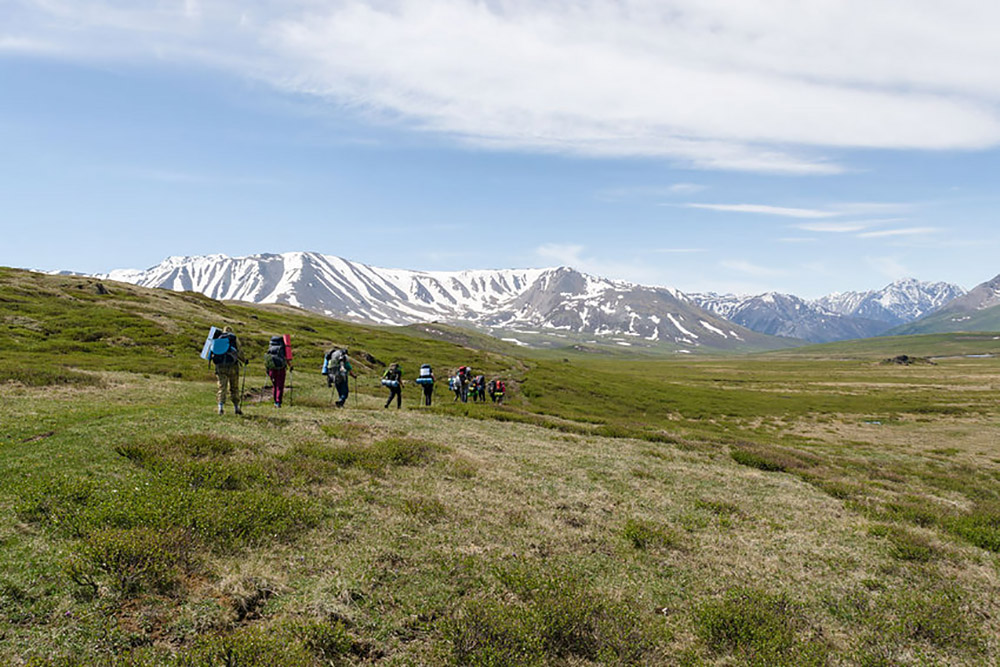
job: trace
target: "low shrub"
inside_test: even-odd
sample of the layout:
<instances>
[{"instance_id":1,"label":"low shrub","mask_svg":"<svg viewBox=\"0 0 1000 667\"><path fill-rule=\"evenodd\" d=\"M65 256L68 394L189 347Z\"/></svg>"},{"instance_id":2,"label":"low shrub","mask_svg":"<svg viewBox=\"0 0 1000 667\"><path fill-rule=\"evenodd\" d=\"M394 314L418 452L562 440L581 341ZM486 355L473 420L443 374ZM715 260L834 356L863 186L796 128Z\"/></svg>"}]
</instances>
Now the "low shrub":
<instances>
[{"instance_id":1,"label":"low shrub","mask_svg":"<svg viewBox=\"0 0 1000 667\"><path fill-rule=\"evenodd\" d=\"M623 537L632 544L634 548L642 550L649 548L672 549L680 548L680 539L667 527L653 522L635 519L628 519L622 530Z\"/></svg>"},{"instance_id":2,"label":"low shrub","mask_svg":"<svg viewBox=\"0 0 1000 667\"><path fill-rule=\"evenodd\" d=\"M743 512L736 504L725 501L701 498L696 500L694 504L696 508L708 511L718 516L733 516L742 515Z\"/></svg>"},{"instance_id":3,"label":"low shrub","mask_svg":"<svg viewBox=\"0 0 1000 667\"><path fill-rule=\"evenodd\" d=\"M319 460L344 468L355 467L374 472L379 472L390 466L414 466L430 462L437 453L445 451L443 447L425 441L407 438L388 438L369 445L355 443L339 446L330 446L314 443L298 443L284 459L290 461L297 457Z\"/></svg>"},{"instance_id":4,"label":"low shrub","mask_svg":"<svg viewBox=\"0 0 1000 667\"><path fill-rule=\"evenodd\" d=\"M983 502L976 505L972 511L963 515L949 518L943 523L947 530L977 547L994 552L1000 552L1000 502Z\"/></svg>"},{"instance_id":5,"label":"low shrub","mask_svg":"<svg viewBox=\"0 0 1000 667\"><path fill-rule=\"evenodd\" d=\"M38 365L31 367L0 367L0 384L9 383L14 383L30 387L63 386L86 386L97 387L104 386L104 382L99 376L66 369Z\"/></svg>"},{"instance_id":6,"label":"low shrub","mask_svg":"<svg viewBox=\"0 0 1000 667\"><path fill-rule=\"evenodd\" d=\"M97 576L107 579L112 590L118 595L129 597L145 592L165 594L175 591L181 571L191 565L191 540L188 534L178 529L161 531L143 527L124 529L99 529L88 535L78 547L69 565L70 576L78 583L85 585Z\"/></svg>"},{"instance_id":7,"label":"low shrub","mask_svg":"<svg viewBox=\"0 0 1000 667\"><path fill-rule=\"evenodd\" d=\"M749 451L742 449L733 449L730 453L731 457L735 462L745 466L751 467L770 472L783 472L787 469L784 464L760 453Z\"/></svg>"},{"instance_id":8,"label":"low shrub","mask_svg":"<svg viewBox=\"0 0 1000 667\"><path fill-rule=\"evenodd\" d=\"M362 424L347 422L337 422L336 423L320 425L321 430L328 436L332 438L351 441L360 439L371 432L370 428Z\"/></svg>"},{"instance_id":9,"label":"low shrub","mask_svg":"<svg viewBox=\"0 0 1000 667\"><path fill-rule=\"evenodd\" d=\"M819 639L810 635L808 623L801 609L782 594L777 595L746 588L736 588L726 592L722 599L702 605L694 614L694 627L696 634L714 654L732 654L742 664L761 666L782 665L826 665L829 647Z\"/></svg>"},{"instance_id":10,"label":"low shrub","mask_svg":"<svg viewBox=\"0 0 1000 667\"><path fill-rule=\"evenodd\" d=\"M174 660L176 667L307 667L322 665L320 659L301 641L296 640L286 633L276 632L267 628L253 626L241 629L231 634L200 637L191 648L178 655Z\"/></svg>"},{"instance_id":11,"label":"low shrub","mask_svg":"<svg viewBox=\"0 0 1000 667\"><path fill-rule=\"evenodd\" d=\"M587 661L599 664L634 665L650 664L656 647L666 636L666 630L651 618L640 617L633 606L604 599L591 591L580 576L554 569L543 574L521 565L497 571L497 576L507 589L507 594L500 599L480 598L466 600L444 624L444 634L451 647L451 657L454 664L483 666L560 664Z\"/></svg>"}]
</instances>

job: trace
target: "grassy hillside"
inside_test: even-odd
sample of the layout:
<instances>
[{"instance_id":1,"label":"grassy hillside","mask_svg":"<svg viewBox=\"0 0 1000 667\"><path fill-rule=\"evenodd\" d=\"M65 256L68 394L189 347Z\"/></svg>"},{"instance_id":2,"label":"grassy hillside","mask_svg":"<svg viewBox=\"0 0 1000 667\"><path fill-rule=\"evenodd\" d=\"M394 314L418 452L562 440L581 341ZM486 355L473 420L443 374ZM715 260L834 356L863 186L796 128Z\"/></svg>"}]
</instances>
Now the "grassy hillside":
<instances>
[{"instance_id":1,"label":"grassy hillside","mask_svg":"<svg viewBox=\"0 0 1000 667\"><path fill-rule=\"evenodd\" d=\"M92 280L0 271L0 536L0 663L16 665L860 665L995 664L1000 656L1000 442L996 406L1000 361L953 355L972 340L924 340L928 354L943 350L949 358L910 367L880 365L881 348L845 359L829 354L665 361L573 355L522 357L520 349L465 338L451 342L408 332L346 325L285 308L258 308L113 284L102 295ZM268 404L260 359L250 364L244 417L214 415L214 376L197 354L208 324L232 324L249 348L262 350L269 334L291 332L300 358L293 403L279 410ZM404 388L405 410L382 409L381 363L394 360L409 368L428 360L440 369L467 363L514 380L510 406L455 404L441 391L432 409L417 408L413 387ZM318 373L321 352L332 343L349 345L359 362L361 395L337 411Z\"/></svg>"},{"instance_id":2,"label":"grassy hillside","mask_svg":"<svg viewBox=\"0 0 1000 667\"><path fill-rule=\"evenodd\" d=\"M981 310L958 312L946 310L939 313L935 313L914 322L894 328L888 334L897 335L926 334L952 332L1000 331L1000 305Z\"/></svg>"},{"instance_id":3,"label":"grassy hillside","mask_svg":"<svg viewBox=\"0 0 1000 667\"><path fill-rule=\"evenodd\" d=\"M904 354L919 357L943 357L1000 354L1000 331L970 330L962 332L888 336L815 345L769 353L769 357L779 359L803 358L873 360L889 358Z\"/></svg>"}]
</instances>

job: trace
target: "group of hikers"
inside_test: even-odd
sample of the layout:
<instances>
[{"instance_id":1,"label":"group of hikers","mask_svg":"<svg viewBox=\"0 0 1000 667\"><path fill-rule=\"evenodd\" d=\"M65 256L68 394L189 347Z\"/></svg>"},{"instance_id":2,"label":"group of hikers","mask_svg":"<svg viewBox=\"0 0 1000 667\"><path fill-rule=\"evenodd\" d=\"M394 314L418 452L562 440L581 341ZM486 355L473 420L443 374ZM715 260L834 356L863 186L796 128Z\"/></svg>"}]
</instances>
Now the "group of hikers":
<instances>
[{"instance_id":1,"label":"group of hikers","mask_svg":"<svg viewBox=\"0 0 1000 667\"><path fill-rule=\"evenodd\" d=\"M468 402L470 396L474 402L480 401L485 402L488 394L492 403L503 403L506 392L506 383L500 379L494 379L487 382L484 375L473 375L472 369L466 366L461 366L454 376L449 377L449 388L455 395L454 401Z\"/></svg>"},{"instance_id":2,"label":"group of hikers","mask_svg":"<svg viewBox=\"0 0 1000 667\"><path fill-rule=\"evenodd\" d=\"M230 326L220 330L212 330L203 356L214 364L218 387L217 391L218 413L223 415L227 396L231 397L235 414L242 414L241 407L240 366L249 362L241 350L239 341ZM505 382L500 379L487 380L483 374L474 375L470 366L461 366L448 379L449 388L454 394L454 401L468 402L471 395L473 402L485 402L487 394L493 403L503 403L507 390ZM271 336L264 358L265 369L272 385L274 407L281 408L285 395L286 374L293 371L289 336ZM334 404L339 408L345 407L350 391L350 378L357 378L350 361L347 349L335 347L325 354L321 373L325 376L328 388L336 392L337 398ZM380 383L390 391L384 407L388 408L395 399L397 409L402 407L403 371L398 363L391 363L384 372ZM431 364L422 364L414 381L423 390L422 405L431 406L436 379Z\"/></svg>"}]
</instances>

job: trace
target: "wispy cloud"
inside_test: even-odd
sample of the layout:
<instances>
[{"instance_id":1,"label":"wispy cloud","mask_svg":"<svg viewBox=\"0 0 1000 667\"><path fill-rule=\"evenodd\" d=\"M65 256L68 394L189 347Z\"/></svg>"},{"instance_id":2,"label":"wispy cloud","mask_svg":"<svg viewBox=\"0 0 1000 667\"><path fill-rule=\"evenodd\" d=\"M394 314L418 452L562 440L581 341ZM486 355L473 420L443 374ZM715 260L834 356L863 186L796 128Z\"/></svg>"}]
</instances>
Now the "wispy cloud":
<instances>
[{"instance_id":1,"label":"wispy cloud","mask_svg":"<svg viewBox=\"0 0 1000 667\"><path fill-rule=\"evenodd\" d=\"M932 227L911 227L905 228L890 229L866 232L857 235L860 238L881 238L903 236L913 236L933 234L942 231L938 228Z\"/></svg>"},{"instance_id":2,"label":"wispy cloud","mask_svg":"<svg viewBox=\"0 0 1000 667\"><path fill-rule=\"evenodd\" d=\"M720 266L726 269L747 275L760 278L769 277L778 277L786 275L786 271L774 267L758 265L745 260L725 260L720 262Z\"/></svg>"},{"instance_id":3,"label":"wispy cloud","mask_svg":"<svg viewBox=\"0 0 1000 667\"><path fill-rule=\"evenodd\" d=\"M200 63L266 81L281 89L346 106L384 122L398 122L416 130L443 134L474 146L583 155L663 157L689 167L800 174L831 174L845 169L823 153L830 148L979 149L1000 144L1000 69L1000 43L993 28L1000 22L1000 3L966 1L959 7L933 2L907 3L903 21L897 0L842 0L816 9L812 3L684 0L580 0L576 2L445 0L282 0L134 3L123 0L24 0L7 9L0 44L27 52L56 43L64 57L99 60Z\"/></svg>"},{"instance_id":4,"label":"wispy cloud","mask_svg":"<svg viewBox=\"0 0 1000 667\"><path fill-rule=\"evenodd\" d=\"M707 249L703 248L659 248L651 250L651 252L659 254L690 254L707 252Z\"/></svg>"},{"instance_id":5,"label":"wispy cloud","mask_svg":"<svg viewBox=\"0 0 1000 667\"><path fill-rule=\"evenodd\" d=\"M581 255L585 247L577 244L565 244L549 243L536 247L535 254L540 258L547 262L553 262L567 266L578 266L582 262Z\"/></svg>"},{"instance_id":6,"label":"wispy cloud","mask_svg":"<svg viewBox=\"0 0 1000 667\"><path fill-rule=\"evenodd\" d=\"M568 266L584 272L616 280L622 280L647 285L665 285L663 267L643 262L639 257L630 261L614 260L593 256L586 252L585 246L569 243L546 243L535 248L534 253L535 257L546 265L557 265Z\"/></svg>"},{"instance_id":7,"label":"wispy cloud","mask_svg":"<svg viewBox=\"0 0 1000 667\"><path fill-rule=\"evenodd\" d=\"M867 257L865 262L874 270L890 280L894 280L912 275L908 268L903 264L899 258L890 256L884 256L882 257Z\"/></svg>"},{"instance_id":8,"label":"wispy cloud","mask_svg":"<svg viewBox=\"0 0 1000 667\"><path fill-rule=\"evenodd\" d=\"M829 233L846 233L857 232L868 228L870 226L866 223L846 222L830 222L826 223L810 223L795 225L795 228L807 231Z\"/></svg>"},{"instance_id":9,"label":"wispy cloud","mask_svg":"<svg viewBox=\"0 0 1000 667\"><path fill-rule=\"evenodd\" d=\"M776 240L780 243L792 244L805 243L814 243L818 241L818 239L814 237L783 237Z\"/></svg>"},{"instance_id":10,"label":"wispy cloud","mask_svg":"<svg viewBox=\"0 0 1000 667\"><path fill-rule=\"evenodd\" d=\"M692 183L677 183L668 187L668 192L671 194L694 194L705 190L708 186Z\"/></svg>"},{"instance_id":11,"label":"wispy cloud","mask_svg":"<svg viewBox=\"0 0 1000 667\"><path fill-rule=\"evenodd\" d=\"M913 209L917 204L910 202L839 202L830 207L846 215L877 216L881 216L904 213ZM885 218L884 221L891 221L897 218Z\"/></svg>"},{"instance_id":12,"label":"wispy cloud","mask_svg":"<svg viewBox=\"0 0 1000 667\"><path fill-rule=\"evenodd\" d=\"M796 218L822 218L837 217L840 213L823 210L774 206L768 205L744 204L716 204L690 203L685 207L691 208L704 209L725 212L749 213Z\"/></svg>"},{"instance_id":13,"label":"wispy cloud","mask_svg":"<svg viewBox=\"0 0 1000 667\"><path fill-rule=\"evenodd\" d=\"M637 198L664 197L673 197L681 195L689 195L706 190L708 186L692 183L678 183L669 185L648 185L626 186L601 189L597 194L598 198L605 200L617 200Z\"/></svg>"}]
</instances>

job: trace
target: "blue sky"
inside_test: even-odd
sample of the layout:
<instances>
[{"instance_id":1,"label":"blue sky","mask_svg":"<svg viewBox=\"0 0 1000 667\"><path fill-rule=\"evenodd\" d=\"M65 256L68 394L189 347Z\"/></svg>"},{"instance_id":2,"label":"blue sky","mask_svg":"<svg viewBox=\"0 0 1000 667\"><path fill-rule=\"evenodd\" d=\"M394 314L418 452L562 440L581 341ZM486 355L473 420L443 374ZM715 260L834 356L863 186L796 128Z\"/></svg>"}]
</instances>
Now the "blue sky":
<instances>
[{"instance_id":1,"label":"blue sky","mask_svg":"<svg viewBox=\"0 0 1000 667\"><path fill-rule=\"evenodd\" d=\"M566 264L605 276L693 291L750 292L778 290L813 298L833 291L872 289L907 276L971 287L999 273L1000 63L1000 6L984 1L877 0L805 3L788 0L495 0L298 0L218 1L0 0L0 265L91 272L152 266L169 255L228 254L313 250L380 266L421 269L502 268Z\"/></svg>"}]
</instances>

